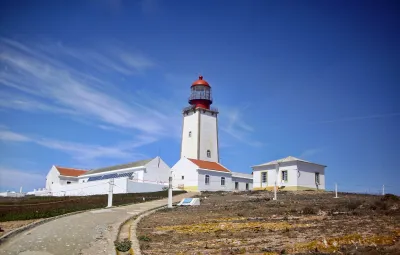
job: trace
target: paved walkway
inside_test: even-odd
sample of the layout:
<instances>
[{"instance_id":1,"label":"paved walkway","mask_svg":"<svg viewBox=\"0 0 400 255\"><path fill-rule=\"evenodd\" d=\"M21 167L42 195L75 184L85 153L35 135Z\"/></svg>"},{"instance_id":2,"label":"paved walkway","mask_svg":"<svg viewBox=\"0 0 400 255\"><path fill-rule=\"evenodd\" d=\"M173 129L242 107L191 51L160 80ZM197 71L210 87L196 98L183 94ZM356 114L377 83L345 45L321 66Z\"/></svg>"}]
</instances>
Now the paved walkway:
<instances>
[{"instance_id":1,"label":"paved walkway","mask_svg":"<svg viewBox=\"0 0 400 255\"><path fill-rule=\"evenodd\" d=\"M116 238L119 226L122 222L136 214L167 204L167 199L161 199L144 203L106 209L95 210L64 217L48 222L21 233L11 238L6 242L0 245L0 255L11 255L98 255L102 254L107 255L114 255L115 251L113 242ZM179 202L182 198L194 196L195 193L186 193L172 197L174 202Z\"/></svg>"}]
</instances>

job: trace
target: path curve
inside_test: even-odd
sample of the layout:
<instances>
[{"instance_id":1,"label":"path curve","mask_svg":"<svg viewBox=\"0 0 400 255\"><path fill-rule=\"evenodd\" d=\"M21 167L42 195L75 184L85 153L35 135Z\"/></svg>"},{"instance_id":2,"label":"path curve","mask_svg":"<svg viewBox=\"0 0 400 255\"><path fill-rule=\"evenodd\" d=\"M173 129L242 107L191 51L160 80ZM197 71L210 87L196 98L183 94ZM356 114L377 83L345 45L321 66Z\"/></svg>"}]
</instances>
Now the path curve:
<instances>
[{"instance_id":1,"label":"path curve","mask_svg":"<svg viewBox=\"0 0 400 255\"><path fill-rule=\"evenodd\" d=\"M115 254L114 244L113 243L118 233L119 226L126 220L138 214L163 206L167 205L167 198L138 204L105 209L94 210L60 218L42 224L12 237L8 240L0 245L0 255L102 255L111 255ZM192 192L173 196L173 202L177 202L186 197L194 196Z\"/></svg>"}]
</instances>

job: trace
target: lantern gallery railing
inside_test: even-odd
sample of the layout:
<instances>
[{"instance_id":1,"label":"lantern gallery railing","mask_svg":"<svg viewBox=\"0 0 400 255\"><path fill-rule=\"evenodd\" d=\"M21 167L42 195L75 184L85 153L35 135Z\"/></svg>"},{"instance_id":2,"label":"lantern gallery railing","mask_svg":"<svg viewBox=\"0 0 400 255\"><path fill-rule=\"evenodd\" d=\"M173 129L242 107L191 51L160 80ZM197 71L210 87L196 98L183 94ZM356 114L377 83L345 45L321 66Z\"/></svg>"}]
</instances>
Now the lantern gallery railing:
<instances>
[{"instance_id":1,"label":"lantern gallery railing","mask_svg":"<svg viewBox=\"0 0 400 255\"><path fill-rule=\"evenodd\" d=\"M208 100L213 101L212 97L210 93L192 93L188 99L188 101L199 99L204 99Z\"/></svg>"},{"instance_id":2,"label":"lantern gallery railing","mask_svg":"<svg viewBox=\"0 0 400 255\"><path fill-rule=\"evenodd\" d=\"M183 107L182 112L184 112L184 113L194 109L197 107L194 106L189 106L184 108ZM209 107L211 108L207 110L209 111L214 112L216 113L219 113L218 108L214 107Z\"/></svg>"}]
</instances>

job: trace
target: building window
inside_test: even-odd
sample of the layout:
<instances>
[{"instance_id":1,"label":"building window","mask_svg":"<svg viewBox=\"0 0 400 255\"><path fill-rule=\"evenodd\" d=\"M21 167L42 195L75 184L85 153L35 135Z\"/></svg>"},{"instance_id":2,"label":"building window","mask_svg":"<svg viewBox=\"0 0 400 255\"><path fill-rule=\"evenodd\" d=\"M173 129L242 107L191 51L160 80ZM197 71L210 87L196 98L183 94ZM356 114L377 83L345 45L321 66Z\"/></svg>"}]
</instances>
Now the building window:
<instances>
[{"instance_id":1,"label":"building window","mask_svg":"<svg viewBox=\"0 0 400 255\"><path fill-rule=\"evenodd\" d=\"M320 183L320 175L317 171L317 173L315 173L315 182L318 186Z\"/></svg>"},{"instance_id":2,"label":"building window","mask_svg":"<svg viewBox=\"0 0 400 255\"><path fill-rule=\"evenodd\" d=\"M184 180L184 176L182 176L181 179Z\"/></svg>"},{"instance_id":3,"label":"building window","mask_svg":"<svg viewBox=\"0 0 400 255\"><path fill-rule=\"evenodd\" d=\"M67 181L67 184L71 184L71 182L69 181Z\"/></svg>"},{"instance_id":4,"label":"building window","mask_svg":"<svg viewBox=\"0 0 400 255\"><path fill-rule=\"evenodd\" d=\"M225 186L225 177L221 177L221 186Z\"/></svg>"},{"instance_id":5,"label":"building window","mask_svg":"<svg viewBox=\"0 0 400 255\"><path fill-rule=\"evenodd\" d=\"M246 183L246 190L249 190L249 183Z\"/></svg>"},{"instance_id":6,"label":"building window","mask_svg":"<svg viewBox=\"0 0 400 255\"><path fill-rule=\"evenodd\" d=\"M237 182L235 182L235 190L238 190L239 188L239 183Z\"/></svg>"},{"instance_id":7,"label":"building window","mask_svg":"<svg viewBox=\"0 0 400 255\"><path fill-rule=\"evenodd\" d=\"M287 170L283 171L282 172L282 180L283 182L287 182L288 180L288 174Z\"/></svg>"},{"instance_id":8,"label":"building window","mask_svg":"<svg viewBox=\"0 0 400 255\"><path fill-rule=\"evenodd\" d=\"M207 157L209 157L210 159L211 155L211 151L209 150L207 150Z\"/></svg>"},{"instance_id":9,"label":"building window","mask_svg":"<svg viewBox=\"0 0 400 255\"><path fill-rule=\"evenodd\" d=\"M205 184L208 185L209 185L210 181L210 179L209 175L205 175Z\"/></svg>"},{"instance_id":10,"label":"building window","mask_svg":"<svg viewBox=\"0 0 400 255\"><path fill-rule=\"evenodd\" d=\"M190 130L188 136L191 137L192 136L192 132Z\"/></svg>"},{"instance_id":11,"label":"building window","mask_svg":"<svg viewBox=\"0 0 400 255\"><path fill-rule=\"evenodd\" d=\"M261 175L262 179L262 183L267 183L267 172L262 172Z\"/></svg>"}]
</instances>

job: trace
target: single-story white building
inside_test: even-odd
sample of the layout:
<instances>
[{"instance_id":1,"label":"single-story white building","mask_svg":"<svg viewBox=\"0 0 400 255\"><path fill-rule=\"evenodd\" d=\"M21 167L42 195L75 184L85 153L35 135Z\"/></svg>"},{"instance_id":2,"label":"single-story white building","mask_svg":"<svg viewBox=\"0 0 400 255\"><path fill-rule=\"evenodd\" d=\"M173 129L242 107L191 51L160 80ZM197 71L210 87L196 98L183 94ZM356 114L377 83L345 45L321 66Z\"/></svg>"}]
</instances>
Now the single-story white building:
<instances>
[{"instance_id":1,"label":"single-story white building","mask_svg":"<svg viewBox=\"0 0 400 255\"><path fill-rule=\"evenodd\" d=\"M217 191L250 190L252 189L252 184L253 180L251 174L236 173L231 171L219 163L208 161L182 157L172 168L173 186L174 188L189 191Z\"/></svg>"},{"instance_id":2,"label":"single-story white building","mask_svg":"<svg viewBox=\"0 0 400 255\"><path fill-rule=\"evenodd\" d=\"M85 170L53 166L50 170L46 180L46 190L50 195L57 196L72 196L76 195L80 196L102 194L107 194L109 191L110 181L112 178L114 182L113 189L113 193L136 193L160 191L168 185L168 179L171 171L169 166L159 157L137 161L124 164L111 166L87 171Z\"/></svg>"},{"instance_id":3,"label":"single-story white building","mask_svg":"<svg viewBox=\"0 0 400 255\"><path fill-rule=\"evenodd\" d=\"M253 190L273 190L277 180L277 185L280 190L325 190L325 165L310 162L289 155L288 157L258 165L252 166L253 172Z\"/></svg>"}]
</instances>

